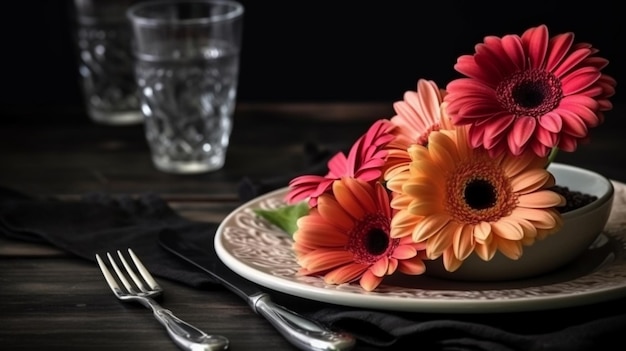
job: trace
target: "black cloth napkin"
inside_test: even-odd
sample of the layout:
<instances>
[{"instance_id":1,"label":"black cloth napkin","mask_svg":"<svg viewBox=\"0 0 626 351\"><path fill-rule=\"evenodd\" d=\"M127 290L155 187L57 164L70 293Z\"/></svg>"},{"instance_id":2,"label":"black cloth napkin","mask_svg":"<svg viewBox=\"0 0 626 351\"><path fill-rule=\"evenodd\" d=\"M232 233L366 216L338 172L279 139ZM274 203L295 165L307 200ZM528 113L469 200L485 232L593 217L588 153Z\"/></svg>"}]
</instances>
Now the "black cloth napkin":
<instances>
[{"instance_id":1,"label":"black cloth napkin","mask_svg":"<svg viewBox=\"0 0 626 351\"><path fill-rule=\"evenodd\" d=\"M4 188L0 188L0 232L8 238L26 241L48 243L85 259L95 261L95 254L131 246L154 275L183 283L193 287L215 286L215 282L205 274L189 265L160 247L157 241L158 235L163 229L173 230L195 240L212 240L215 228L214 223L195 222L182 217L172 210L164 200L155 194L146 194L134 197L126 196L112 196L98 193L88 194L76 201L63 201L53 198L34 197ZM626 315L621 314L603 317L589 322L582 322L548 332L529 334L511 332L491 324L452 319L448 316L432 316L424 321L421 314L396 314L372 310L329 307L305 313L320 322L352 332L359 340L358 349L368 350L383 349L460 350L518 351L539 350L552 351L621 350L620 342L626 329ZM527 319L526 323L532 324L537 322Z\"/></svg>"},{"instance_id":2,"label":"black cloth napkin","mask_svg":"<svg viewBox=\"0 0 626 351\"><path fill-rule=\"evenodd\" d=\"M414 350L477 351L573 351L624 350L624 332L626 332L626 315L609 316L540 334L516 333L488 324L451 319L445 316L429 320L423 320L419 317L407 318L384 312L365 310L350 310L327 308L311 314L309 316L323 323L352 332L365 344L363 350L386 348L397 350ZM524 322L529 324L536 323L532 318L527 318Z\"/></svg>"},{"instance_id":3,"label":"black cloth napkin","mask_svg":"<svg viewBox=\"0 0 626 351\"><path fill-rule=\"evenodd\" d=\"M136 197L126 196L113 196L101 193L91 193L76 201L63 201L53 198L34 197L9 189L0 187L0 233L10 239L49 244L75 255L95 262L95 255L127 248L132 248L154 275L184 283L194 287L200 287L215 283L204 273L189 269L188 265L163 250L159 245L157 240L159 232L166 228L183 233L210 236L212 227L205 223L186 220L171 209L165 201L155 194L144 194Z\"/></svg>"},{"instance_id":4,"label":"black cloth napkin","mask_svg":"<svg viewBox=\"0 0 626 351\"><path fill-rule=\"evenodd\" d=\"M10 239L50 244L82 258L95 261L95 255L131 247L142 258L142 262L156 275L196 287L204 287L217 283L201 271L189 268L188 264L161 248L158 242L158 233L165 229L174 230L178 233L211 241L214 230L214 224L186 220L174 211L158 194L148 193L133 197L125 195L115 196L97 192L86 194L78 201L61 201L55 198L35 197L15 190L0 186L0 234ZM241 180L239 188L239 195L243 202L249 200L260 194L286 186L289 180L298 174L293 173L262 180L256 180L246 177ZM308 142L303 144L302 163L308 167L301 174L324 174L327 160L335 154L337 149L320 146L316 143Z\"/></svg>"}]
</instances>

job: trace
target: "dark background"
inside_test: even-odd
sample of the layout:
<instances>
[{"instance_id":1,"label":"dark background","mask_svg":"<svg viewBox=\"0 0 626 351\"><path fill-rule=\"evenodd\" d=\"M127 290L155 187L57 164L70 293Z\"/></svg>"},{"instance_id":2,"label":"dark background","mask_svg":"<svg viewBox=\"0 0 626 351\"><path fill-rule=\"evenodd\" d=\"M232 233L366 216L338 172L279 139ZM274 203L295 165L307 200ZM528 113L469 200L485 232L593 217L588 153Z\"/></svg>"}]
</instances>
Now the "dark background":
<instances>
[{"instance_id":1,"label":"dark background","mask_svg":"<svg viewBox=\"0 0 626 351\"><path fill-rule=\"evenodd\" d=\"M544 23L548 25L551 36L568 31L576 32L576 42L590 42L610 63L604 72L613 75L619 82L624 81L624 16L618 1L597 0L586 2L537 0L514 2L508 1L278 1L241 0L245 7L244 34L238 100L248 102L285 101L395 101L401 99L404 91L414 90L418 78L434 79L441 88L458 74L452 69L458 55L473 53L473 47L487 35L520 34L529 27ZM0 109L14 109L22 106L53 107L82 105L69 10L72 0L3 1L2 22L2 69L0 99ZM623 101L619 84L614 101Z\"/></svg>"}]
</instances>

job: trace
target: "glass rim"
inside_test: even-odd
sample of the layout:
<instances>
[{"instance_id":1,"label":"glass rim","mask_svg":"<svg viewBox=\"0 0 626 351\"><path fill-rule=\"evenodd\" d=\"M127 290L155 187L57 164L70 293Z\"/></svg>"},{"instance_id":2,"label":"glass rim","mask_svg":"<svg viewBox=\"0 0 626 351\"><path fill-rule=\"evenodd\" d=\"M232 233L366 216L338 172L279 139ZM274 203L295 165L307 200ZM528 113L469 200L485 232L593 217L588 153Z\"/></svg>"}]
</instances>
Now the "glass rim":
<instances>
[{"instance_id":1,"label":"glass rim","mask_svg":"<svg viewBox=\"0 0 626 351\"><path fill-rule=\"evenodd\" d=\"M242 4L233 0L185 0L181 1L163 0L155 0L153 1L143 2L137 3L129 7L126 11L126 15L127 19L136 24L148 26L162 25L166 24L173 25L198 25L216 23L235 19L242 16L244 12L244 8ZM196 18L179 19L175 20L164 18L147 17L136 14L139 11L147 8L165 5L178 5L181 4L196 4L219 5L231 6L230 10L222 14L205 16Z\"/></svg>"}]
</instances>

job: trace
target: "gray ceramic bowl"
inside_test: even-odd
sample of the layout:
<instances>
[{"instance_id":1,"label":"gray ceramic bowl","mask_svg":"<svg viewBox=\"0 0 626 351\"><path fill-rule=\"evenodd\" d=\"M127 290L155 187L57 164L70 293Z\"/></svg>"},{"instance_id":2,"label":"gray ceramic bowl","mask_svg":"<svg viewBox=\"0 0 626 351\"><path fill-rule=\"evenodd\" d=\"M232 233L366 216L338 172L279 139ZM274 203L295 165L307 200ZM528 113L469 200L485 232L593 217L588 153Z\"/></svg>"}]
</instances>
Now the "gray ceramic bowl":
<instances>
[{"instance_id":1,"label":"gray ceramic bowl","mask_svg":"<svg viewBox=\"0 0 626 351\"><path fill-rule=\"evenodd\" d=\"M553 162L548 169L555 176L557 185L564 186L572 190L596 196L597 200L583 207L567 212L563 214L564 226L557 232L547 237L543 240L537 241L531 246L526 246L520 259L512 260L498 252L491 261L484 261L474 254L467 258L456 272L446 272L440 259L427 263L426 275L458 280L489 281L518 279L530 277L550 272L571 262L584 253L602 232L608 220L612 208L614 193L614 188L609 179L597 173L581 168Z\"/></svg>"}]
</instances>

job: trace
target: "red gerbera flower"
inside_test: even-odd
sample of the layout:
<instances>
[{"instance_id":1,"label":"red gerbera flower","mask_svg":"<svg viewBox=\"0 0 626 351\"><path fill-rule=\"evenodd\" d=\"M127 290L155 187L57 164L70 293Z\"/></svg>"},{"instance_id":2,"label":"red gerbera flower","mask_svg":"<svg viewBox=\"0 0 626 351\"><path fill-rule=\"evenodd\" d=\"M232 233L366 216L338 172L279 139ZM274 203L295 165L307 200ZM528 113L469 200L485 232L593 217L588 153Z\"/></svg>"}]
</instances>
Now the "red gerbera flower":
<instances>
[{"instance_id":1,"label":"red gerbera flower","mask_svg":"<svg viewBox=\"0 0 626 351\"><path fill-rule=\"evenodd\" d=\"M569 152L574 151L579 143L588 138L588 129L598 125L604 121L603 112L611 109L612 105L608 98L615 94L616 80L600 71L609 63L606 59L595 56L597 49L586 43L574 44L574 33L565 33L550 38L546 25L527 29L522 36L506 35L502 37L486 36L483 43L476 45L475 55L462 55L457 61L455 69L467 77L454 80L447 85L447 94L444 99L448 104L447 111L455 125L470 125L469 134L472 147L484 147L493 156L509 150L514 155L520 155L529 148L540 157L547 156L554 147Z\"/></svg>"},{"instance_id":2,"label":"red gerbera flower","mask_svg":"<svg viewBox=\"0 0 626 351\"><path fill-rule=\"evenodd\" d=\"M309 198L310 207L316 206L318 197L325 192L330 190L333 181L345 176L354 178L369 182L378 181L382 176L382 169L388 152L382 148L394 138L390 133L392 126L388 120L381 119L373 123L366 133L354 143L347 157L343 152L339 152L328 161L329 172L325 176L313 175L302 175L291 180L289 184L290 188L286 196L286 202L291 204Z\"/></svg>"}]
</instances>

